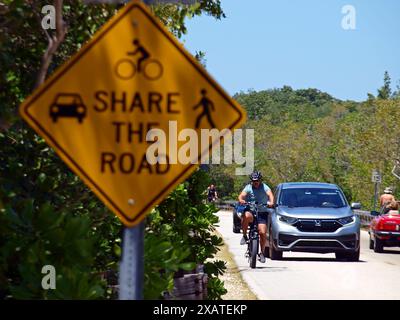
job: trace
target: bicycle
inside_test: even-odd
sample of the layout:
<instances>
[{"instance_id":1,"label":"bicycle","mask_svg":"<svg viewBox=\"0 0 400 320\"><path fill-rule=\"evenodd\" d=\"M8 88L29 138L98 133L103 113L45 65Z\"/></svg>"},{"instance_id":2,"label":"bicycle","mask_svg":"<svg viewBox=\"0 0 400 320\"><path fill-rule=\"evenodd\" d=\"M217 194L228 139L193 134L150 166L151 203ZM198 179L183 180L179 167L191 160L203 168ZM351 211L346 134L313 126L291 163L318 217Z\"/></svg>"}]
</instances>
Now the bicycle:
<instances>
[{"instance_id":1,"label":"bicycle","mask_svg":"<svg viewBox=\"0 0 400 320\"><path fill-rule=\"evenodd\" d=\"M123 80L128 80L134 77L138 69L135 62L128 58L125 58L118 60L115 66L115 72L118 77ZM163 73L163 69L162 65L158 60L154 59L149 59L144 61L142 68L139 72L143 74L146 79L151 80L156 80L160 78Z\"/></svg>"},{"instance_id":2,"label":"bicycle","mask_svg":"<svg viewBox=\"0 0 400 320\"><path fill-rule=\"evenodd\" d=\"M259 242L258 219L258 213L260 207L267 207L267 204L260 204L259 206L257 202L245 203L240 205L244 205L249 207L249 211L253 214L253 222L250 224L247 245L247 250L244 256L248 259L250 268L255 268L256 266L257 258L259 250Z\"/></svg>"}]
</instances>

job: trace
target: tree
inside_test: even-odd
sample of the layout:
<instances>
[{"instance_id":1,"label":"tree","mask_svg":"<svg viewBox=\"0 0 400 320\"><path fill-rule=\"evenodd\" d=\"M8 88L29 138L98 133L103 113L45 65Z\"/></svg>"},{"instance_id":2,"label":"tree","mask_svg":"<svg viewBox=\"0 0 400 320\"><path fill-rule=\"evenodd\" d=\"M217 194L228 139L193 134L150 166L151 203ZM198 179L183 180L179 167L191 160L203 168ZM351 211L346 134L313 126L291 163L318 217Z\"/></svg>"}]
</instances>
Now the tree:
<instances>
[{"instance_id":1,"label":"tree","mask_svg":"<svg viewBox=\"0 0 400 320\"><path fill-rule=\"evenodd\" d=\"M393 98L395 99L399 99L400 97L400 81L398 81L396 85L396 89L393 94Z\"/></svg>"},{"instance_id":2,"label":"tree","mask_svg":"<svg viewBox=\"0 0 400 320\"><path fill-rule=\"evenodd\" d=\"M384 82L383 86L379 89L378 90L378 96L377 94L378 99L383 99L385 100L390 98L392 94L391 87L391 79L388 72L386 71L385 70L384 77Z\"/></svg>"}]
</instances>

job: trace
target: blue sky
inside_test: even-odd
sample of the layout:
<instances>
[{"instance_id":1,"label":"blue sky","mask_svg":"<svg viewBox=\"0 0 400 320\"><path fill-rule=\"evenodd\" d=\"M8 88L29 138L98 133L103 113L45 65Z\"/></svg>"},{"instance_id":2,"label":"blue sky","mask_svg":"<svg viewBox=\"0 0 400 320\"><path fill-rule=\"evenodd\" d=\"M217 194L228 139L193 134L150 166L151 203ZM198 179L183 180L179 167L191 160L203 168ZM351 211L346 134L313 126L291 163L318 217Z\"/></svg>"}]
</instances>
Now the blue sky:
<instances>
[{"instance_id":1,"label":"blue sky","mask_svg":"<svg viewBox=\"0 0 400 320\"><path fill-rule=\"evenodd\" d=\"M289 85L296 89L312 87L325 91L339 99L360 101L366 99L368 92L375 94L383 82L383 74L386 69L392 78L393 89L400 78L400 0L260 0L221 0L223 9L227 17L219 21L209 16L196 17L187 21L188 33L183 39L185 47L192 53L199 50L206 52L206 65L209 72L229 94L250 89L261 90ZM342 29L342 7L346 5L351 5L355 8L356 18L356 30L346 30Z\"/></svg>"}]
</instances>

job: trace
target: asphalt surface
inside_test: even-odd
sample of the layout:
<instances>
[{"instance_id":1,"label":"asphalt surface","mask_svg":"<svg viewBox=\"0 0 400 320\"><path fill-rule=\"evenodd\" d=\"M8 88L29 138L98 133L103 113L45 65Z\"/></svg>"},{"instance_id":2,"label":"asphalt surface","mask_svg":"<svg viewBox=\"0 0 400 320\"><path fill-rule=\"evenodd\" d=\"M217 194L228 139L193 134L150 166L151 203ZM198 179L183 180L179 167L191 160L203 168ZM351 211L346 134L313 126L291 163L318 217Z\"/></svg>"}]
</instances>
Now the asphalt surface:
<instances>
[{"instance_id":1,"label":"asphalt surface","mask_svg":"<svg viewBox=\"0 0 400 320\"><path fill-rule=\"evenodd\" d=\"M361 253L359 262L336 261L334 254L321 254L290 252L284 252L282 261L273 261L267 258L266 263L262 264L258 260L256 269L251 269L245 256L246 247L240 245L241 234L232 233L232 211L221 211L217 213L220 219L218 230L222 235L243 279L258 298L264 300L290 300L294 299L315 300L387 300L400 299L400 248L385 248L385 253L376 253L368 248L369 242L368 233L361 230Z\"/></svg>"}]
</instances>

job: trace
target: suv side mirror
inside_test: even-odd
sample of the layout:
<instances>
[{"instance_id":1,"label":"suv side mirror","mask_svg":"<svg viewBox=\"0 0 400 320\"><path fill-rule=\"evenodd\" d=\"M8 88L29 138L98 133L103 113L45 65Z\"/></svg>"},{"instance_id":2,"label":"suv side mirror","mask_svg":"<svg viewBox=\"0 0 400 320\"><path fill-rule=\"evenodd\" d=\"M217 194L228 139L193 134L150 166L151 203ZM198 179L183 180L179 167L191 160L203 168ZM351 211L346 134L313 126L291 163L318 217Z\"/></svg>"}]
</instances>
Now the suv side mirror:
<instances>
[{"instance_id":1,"label":"suv side mirror","mask_svg":"<svg viewBox=\"0 0 400 320\"><path fill-rule=\"evenodd\" d=\"M361 203L359 203L353 202L355 203L351 203L351 209L359 209L357 210L361 209Z\"/></svg>"},{"instance_id":2,"label":"suv side mirror","mask_svg":"<svg viewBox=\"0 0 400 320\"><path fill-rule=\"evenodd\" d=\"M371 216L379 216L380 214L380 212L376 211L372 211L370 212Z\"/></svg>"}]
</instances>

